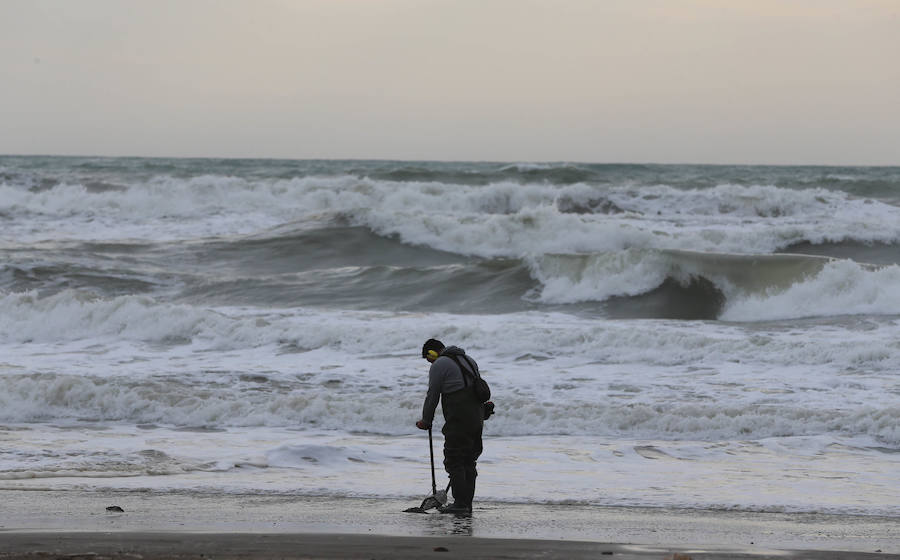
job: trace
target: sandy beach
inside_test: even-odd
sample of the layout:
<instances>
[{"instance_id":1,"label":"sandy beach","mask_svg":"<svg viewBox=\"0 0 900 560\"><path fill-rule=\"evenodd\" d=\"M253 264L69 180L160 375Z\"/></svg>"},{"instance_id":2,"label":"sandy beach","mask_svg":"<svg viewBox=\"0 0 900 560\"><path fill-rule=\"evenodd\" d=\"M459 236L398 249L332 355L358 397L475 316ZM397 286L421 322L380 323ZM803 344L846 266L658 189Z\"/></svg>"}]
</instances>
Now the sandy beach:
<instances>
[{"instance_id":1,"label":"sandy beach","mask_svg":"<svg viewBox=\"0 0 900 560\"><path fill-rule=\"evenodd\" d=\"M0 519L0 558L420 558L442 553L447 557L488 558L590 558L610 556L618 558L673 558L675 554L699 558L900 558L900 525L895 518L864 516L762 513L642 508L616 508L479 503L472 518L457 518L436 514L410 514L401 512L418 500L375 500L188 493L20 491L0 491L4 506ZM106 510L117 505L123 512Z\"/></svg>"},{"instance_id":2,"label":"sandy beach","mask_svg":"<svg viewBox=\"0 0 900 560\"><path fill-rule=\"evenodd\" d=\"M231 559L336 558L365 559L388 558L413 559L423 558L514 559L589 559L610 557L628 560L651 559L685 560L717 558L735 560L744 559L787 558L800 560L859 559L897 558L895 555L833 551L764 551L624 545L579 541L443 537L405 537L374 535L325 534L166 533L15 533L0 536L4 549L0 557L5 559L22 558L152 559L173 558L177 559L210 558Z\"/></svg>"}]
</instances>

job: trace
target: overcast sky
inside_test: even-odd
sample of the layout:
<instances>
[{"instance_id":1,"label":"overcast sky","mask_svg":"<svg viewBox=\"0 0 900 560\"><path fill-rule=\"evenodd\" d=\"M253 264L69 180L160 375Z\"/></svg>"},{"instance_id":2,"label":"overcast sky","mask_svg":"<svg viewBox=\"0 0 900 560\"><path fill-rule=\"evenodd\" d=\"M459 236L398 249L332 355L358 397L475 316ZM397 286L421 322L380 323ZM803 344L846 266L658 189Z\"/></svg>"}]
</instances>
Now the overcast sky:
<instances>
[{"instance_id":1,"label":"overcast sky","mask_svg":"<svg viewBox=\"0 0 900 560\"><path fill-rule=\"evenodd\" d=\"M900 0L454 0L0 0L0 154L31 154L537 161L900 165Z\"/></svg>"}]
</instances>

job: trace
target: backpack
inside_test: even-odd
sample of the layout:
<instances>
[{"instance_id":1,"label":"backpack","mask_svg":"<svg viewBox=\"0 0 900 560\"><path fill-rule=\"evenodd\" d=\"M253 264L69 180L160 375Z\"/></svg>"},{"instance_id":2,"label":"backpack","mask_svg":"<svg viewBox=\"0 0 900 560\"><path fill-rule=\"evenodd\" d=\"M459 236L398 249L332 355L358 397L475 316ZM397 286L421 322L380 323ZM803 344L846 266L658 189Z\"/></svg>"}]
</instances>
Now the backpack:
<instances>
[{"instance_id":1,"label":"backpack","mask_svg":"<svg viewBox=\"0 0 900 560\"><path fill-rule=\"evenodd\" d=\"M491 391L487 382L483 380L477 367L466 355L462 355L469 367L468 369L462 366L457 355L443 355L454 361L460 369L463 379L465 388L469 387L469 378L475 377L472 382L473 393L480 403L487 403L491 397Z\"/></svg>"}]
</instances>

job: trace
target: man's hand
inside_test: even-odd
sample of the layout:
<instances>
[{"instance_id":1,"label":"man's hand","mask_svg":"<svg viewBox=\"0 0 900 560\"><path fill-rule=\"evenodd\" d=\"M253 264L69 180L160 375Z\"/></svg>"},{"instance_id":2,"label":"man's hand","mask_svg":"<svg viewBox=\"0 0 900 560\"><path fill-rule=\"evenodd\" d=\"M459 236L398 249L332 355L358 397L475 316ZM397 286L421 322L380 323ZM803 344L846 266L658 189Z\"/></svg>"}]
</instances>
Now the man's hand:
<instances>
[{"instance_id":1,"label":"man's hand","mask_svg":"<svg viewBox=\"0 0 900 560\"><path fill-rule=\"evenodd\" d=\"M429 425L424 424L422 420L420 420L416 422L416 427L422 430L427 430L431 428L431 426Z\"/></svg>"}]
</instances>

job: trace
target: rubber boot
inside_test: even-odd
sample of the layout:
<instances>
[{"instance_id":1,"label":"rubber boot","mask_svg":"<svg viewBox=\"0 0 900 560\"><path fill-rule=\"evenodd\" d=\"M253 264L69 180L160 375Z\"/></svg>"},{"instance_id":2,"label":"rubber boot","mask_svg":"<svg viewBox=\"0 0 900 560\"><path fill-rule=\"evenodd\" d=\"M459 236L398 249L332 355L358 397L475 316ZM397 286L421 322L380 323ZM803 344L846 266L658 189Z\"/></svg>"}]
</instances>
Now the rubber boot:
<instances>
[{"instance_id":1,"label":"rubber boot","mask_svg":"<svg viewBox=\"0 0 900 560\"><path fill-rule=\"evenodd\" d=\"M454 502L453 504L449 504L440 508L439 507L439 512L444 514L465 515L471 515L472 511L471 506L465 506Z\"/></svg>"},{"instance_id":2,"label":"rubber boot","mask_svg":"<svg viewBox=\"0 0 900 560\"><path fill-rule=\"evenodd\" d=\"M476 486L477 472L475 466L466 466L465 470L466 472L466 476L465 503L469 508L471 510L474 499Z\"/></svg>"},{"instance_id":3,"label":"rubber boot","mask_svg":"<svg viewBox=\"0 0 900 560\"><path fill-rule=\"evenodd\" d=\"M438 509L440 513L457 514L466 514L471 513L471 502L469 498L470 485L466 477L465 469L461 468L454 469L450 476L450 481L454 502Z\"/></svg>"}]
</instances>

